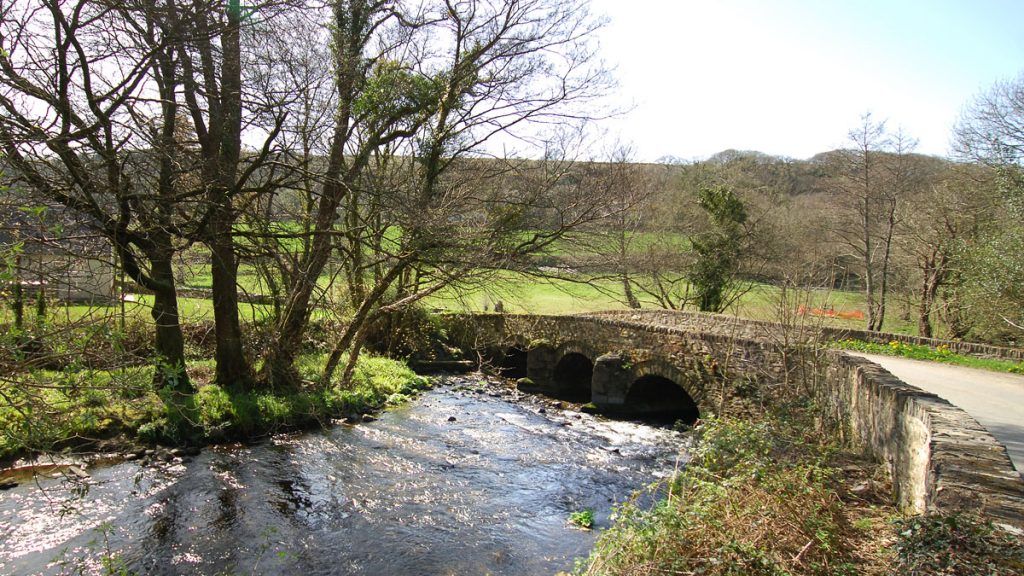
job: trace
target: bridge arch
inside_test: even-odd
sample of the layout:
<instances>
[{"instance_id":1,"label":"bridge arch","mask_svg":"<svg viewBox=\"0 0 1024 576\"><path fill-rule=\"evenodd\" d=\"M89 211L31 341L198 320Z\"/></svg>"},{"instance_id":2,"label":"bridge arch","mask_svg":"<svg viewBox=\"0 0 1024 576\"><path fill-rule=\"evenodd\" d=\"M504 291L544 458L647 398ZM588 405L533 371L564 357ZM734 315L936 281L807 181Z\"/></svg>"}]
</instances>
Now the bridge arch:
<instances>
[{"instance_id":1,"label":"bridge arch","mask_svg":"<svg viewBox=\"0 0 1024 576\"><path fill-rule=\"evenodd\" d=\"M526 338L520 335L516 335L492 350L491 357L498 374L503 377L513 379L528 377L528 357L530 346Z\"/></svg>"},{"instance_id":2,"label":"bridge arch","mask_svg":"<svg viewBox=\"0 0 1024 576\"><path fill-rule=\"evenodd\" d=\"M554 386L554 395L575 402L587 402L591 401L594 361L597 355L590 347L578 342L570 342L559 346L556 350L554 368L552 374L552 379Z\"/></svg>"},{"instance_id":3,"label":"bridge arch","mask_svg":"<svg viewBox=\"0 0 1024 576\"><path fill-rule=\"evenodd\" d=\"M690 425L694 424L702 413L703 390L694 387L684 372L666 362L658 360L652 360L640 364L633 369L633 379L628 388L625 399L625 406L629 412L642 416L675 421L678 420Z\"/></svg>"}]
</instances>

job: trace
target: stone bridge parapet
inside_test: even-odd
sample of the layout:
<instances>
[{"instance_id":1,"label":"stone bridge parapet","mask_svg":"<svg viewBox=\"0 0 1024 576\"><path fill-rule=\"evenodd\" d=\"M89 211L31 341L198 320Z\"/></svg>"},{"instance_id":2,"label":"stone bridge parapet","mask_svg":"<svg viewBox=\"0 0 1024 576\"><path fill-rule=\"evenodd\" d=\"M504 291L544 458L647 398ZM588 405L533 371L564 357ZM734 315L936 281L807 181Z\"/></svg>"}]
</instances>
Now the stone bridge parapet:
<instances>
[{"instance_id":1,"label":"stone bridge parapet","mask_svg":"<svg viewBox=\"0 0 1024 576\"><path fill-rule=\"evenodd\" d=\"M888 464L893 481L897 502L902 509L916 512L933 511L960 511L984 514L1003 523L1024 529L1024 480L1013 465L1004 446L970 415L936 395L908 385L878 365L866 359L834 350L827 353L827 369L815 388L815 395L826 419L845 444L859 449Z\"/></svg>"},{"instance_id":2,"label":"stone bridge parapet","mask_svg":"<svg viewBox=\"0 0 1024 576\"><path fill-rule=\"evenodd\" d=\"M955 353L972 356L1024 360L1024 348L1011 348L963 341L938 339L899 334L823 326L815 322L813 318L802 319L787 326L774 322L744 319L726 315L684 311L662 310L630 310L589 313L588 316L605 319L616 319L634 323L666 326L687 330L732 335L747 339L796 342L836 341L850 339L885 344L893 341L935 347L943 346Z\"/></svg>"}]
</instances>

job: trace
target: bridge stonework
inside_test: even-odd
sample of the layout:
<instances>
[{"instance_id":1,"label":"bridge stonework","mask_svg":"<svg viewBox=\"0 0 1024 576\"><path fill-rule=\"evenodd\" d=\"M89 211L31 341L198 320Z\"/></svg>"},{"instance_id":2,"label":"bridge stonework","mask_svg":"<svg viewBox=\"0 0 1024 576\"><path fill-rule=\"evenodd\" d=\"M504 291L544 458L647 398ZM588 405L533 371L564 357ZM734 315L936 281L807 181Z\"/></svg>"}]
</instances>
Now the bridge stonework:
<instances>
[{"instance_id":1,"label":"bridge stonework","mask_svg":"<svg viewBox=\"0 0 1024 576\"><path fill-rule=\"evenodd\" d=\"M570 356L583 355L590 362L589 399L602 410L628 412L632 390L645 378L665 379L683 390L701 414L743 416L754 412L798 370L809 376L806 392L814 397L824 427L848 445L887 465L893 480L895 502L906 512L961 511L986 514L1000 522L1024 529L1024 480L1012 464L1005 448L968 414L935 395L906 384L872 362L837 351L806 346L816 336L769 323L711 315L625 312L577 316L491 315L445 315L449 336L463 347L498 352L515 347L527 353L526 375L544 390L557 394L570 391L556 377L561 362ZM1019 351L977 349L971 352L1019 358ZM659 400L645 398L647 408Z\"/></svg>"},{"instance_id":2,"label":"bridge stonework","mask_svg":"<svg viewBox=\"0 0 1024 576\"><path fill-rule=\"evenodd\" d=\"M478 315L449 317L449 330L460 344L493 349L527 347L527 377L543 389L556 395L566 391L554 375L559 364L568 354L582 354L592 363L591 400L600 409L611 412L630 411L626 399L634 382L645 376L657 376L675 383L694 401L701 415L722 414L747 415L760 400L761 382L781 380L785 369L781 357L768 343L716 334L683 331L669 327L642 325L617 319L576 316Z\"/></svg>"}]
</instances>

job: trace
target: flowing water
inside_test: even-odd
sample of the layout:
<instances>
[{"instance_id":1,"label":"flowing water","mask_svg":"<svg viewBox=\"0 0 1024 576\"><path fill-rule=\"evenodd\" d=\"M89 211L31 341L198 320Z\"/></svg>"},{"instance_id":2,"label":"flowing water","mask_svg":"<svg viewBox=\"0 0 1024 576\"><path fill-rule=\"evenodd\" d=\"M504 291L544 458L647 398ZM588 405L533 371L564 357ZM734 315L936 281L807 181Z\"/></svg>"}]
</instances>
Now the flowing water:
<instances>
[{"instance_id":1,"label":"flowing water","mask_svg":"<svg viewBox=\"0 0 1024 576\"><path fill-rule=\"evenodd\" d=\"M572 569L574 559L588 554L597 533L574 528L567 520L572 512L593 509L597 529L609 526L612 506L651 481L672 472L689 441L686 436L664 429L594 417L535 397L523 397L503 385L478 379L447 377L439 387L369 423L277 437L257 445L220 445L203 450L198 456L156 466L130 462L89 466L84 494L61 473L42 474L0 494L0 574L103 573L104 557L140 574L359 574L402 575L489 574L549 574Z\"/></svg>"}]
</instances>

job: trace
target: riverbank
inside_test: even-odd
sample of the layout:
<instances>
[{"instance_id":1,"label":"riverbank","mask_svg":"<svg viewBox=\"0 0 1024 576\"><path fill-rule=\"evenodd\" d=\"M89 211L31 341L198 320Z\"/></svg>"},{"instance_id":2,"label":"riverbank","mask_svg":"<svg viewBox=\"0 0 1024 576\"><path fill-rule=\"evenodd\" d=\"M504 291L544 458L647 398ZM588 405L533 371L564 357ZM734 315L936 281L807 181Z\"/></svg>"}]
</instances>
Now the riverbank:
<instances>
[{"instance_id":1,"label":"riverbank","mask_svg":"<svg viewBox=\"0 0 1024 576\"><path fill-rule=\"evenodd\" d=\"M317 428L336 422L360 420L390 404L400 403L430 385L430 379L416 374L401 361L367 355L360 358L348 388L311 386L295 390L257 392L227 388L213 384L213 362L200 360L189 363L189 376L197 391L193 394L174 397L152 388L152 366L132 366L110 370L72 369L35 371L20 375L16 382L3 383L0 398L0 468L9 467L15 460L38 454L55 454L67 457L96 452L134 454L164 447L161 454L172 448L190 449L218 442L258 440L283 431ZM325 355L304 355L298 363L300 375L312 382L325 361Z\"/></svg>"},{"instance_id":2,"label":"riverbank","mask_svg":"<svg viewBox=\"0 0 1024 576\"><path fill-rule=\"evenodd\" d=\"M888 478L880 466L840 449L800 416L777 414L759 421L711 420L698 429L698 444L688 467L669 479L650 486L648 492L664 495L652 507L631 499L618 507L615 524L603 533L590 556L577 567L578 576L681 574L768 576L904 575L1013 576L1024 570L1024 545L1019 537L980 519L967 516L901 516L893 505Z\"/></svg>"},{"instance_id":3,"label":"riverbank","mask_svg":"<svg viewBox=\"0 0 1024 576\"><path fill-rule=\"evenodd\" d=\"M45 474L0 496L0 574L76 574L79 567L114 566L123 574L388 574L397 576L427 574L493 574L531 576L571 569L575 558L588 554L600 530L609 528L613 503L681 466L679 458L690 446L689 434L581 413L577 405L519 392L511 382L474 375L439 377L436 387L381 413L376 421L337 425L321 430L278 434L261 442L219 444L202 449L199 454L143 465L141 460L86 466L88 491L79 492L64 478ZM595 530L582 530L570 521L574 513L591 510Z\"/></svg>"}]
</instances>

